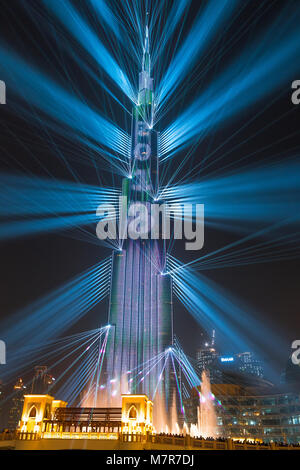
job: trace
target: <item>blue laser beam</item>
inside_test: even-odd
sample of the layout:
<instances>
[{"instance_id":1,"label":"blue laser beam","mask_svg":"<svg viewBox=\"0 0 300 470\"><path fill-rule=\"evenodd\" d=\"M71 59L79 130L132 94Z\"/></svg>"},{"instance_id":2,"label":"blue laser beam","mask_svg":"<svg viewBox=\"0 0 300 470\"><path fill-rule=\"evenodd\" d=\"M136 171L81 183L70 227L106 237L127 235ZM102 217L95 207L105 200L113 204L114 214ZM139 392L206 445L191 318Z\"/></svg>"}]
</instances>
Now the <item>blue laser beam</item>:
<instances>
[{"instance_id":1,"label":"blue laser beam","mask_svg":"<svg viewBox=\"0 0 300 470\"><path fill-rule=\"evenodd\" d=\"M208 331L216 327L220 333L220 341L225 350L229 351L234 350L249 350L257 351L260 356L263 356L263 352L269 351L275 361L275 355L279 357L284 350L284 346L282 341L271 328L268 329L266 324L262 325L254 315L249 312L249 307L243 304L240 299L233 295L205 276L196 272L190 267L184 267L183 270L172 271L172 267L179 266L183 264L174 258L169 256L168 263L171 267L170 274L173 280L174 286L174 293L187 309L202 326ZM270 374L274 372L270 366Z\"/></svg>"},{"instance_id":2,"label":"blue laser beam","mask_svg":"<svg viewBox=\"0 0 300 470\"><path fill-rule=\"evenodd\" d=\"M2 335L9 347L13 348L21 345L30 343L33 330L35 333L35 341L38 343L49 340L65 330L77 321L108 294L110 282L111 270L111 256L74 278L49 294L39 299L24 309L12 315L11 318L4 323L1 329Z\"/></svg>"},{"instance_id":3,"label":"blue laser beam","mask_svg":"<svg viewBox=\"0 0 300 470\"><path fill-rule=\"evenodd\" d=\"M204 204L205 210L205 218L208 223L212 221L216 222L227 221L230 225L230 229L235 223L237 228L259 223L275 223L282 219L291 218L294 224L299 219L300 209L300 199L299 180L300 166L297 160L282 162L271 165L241 170L235 173L212 178L207 177L198 182L189 183L162 188L159 194L159 198L171 204Z\"/></svg>"},{"instance_id":4,"label":"blue laser beam","mask_svg":"<svg viewBox=\"0 0 300 470\"><path fill-rule=\"evenodd\" d=\"M103 68L112 81L114 81L127 96L134 102L136 101L135 94L127 76L124 71L120 68L118 64L108 51L100 39L92 30L68 0L61 0L59 3L47 0L43 0L44 4L57 16L67 29L86 51L89 54L96 60L99 66ZM106 11L102 10L102 15L105 15L106 20L110 25L114 25L112 17L112 14L108 14L108 10L106 7ZM101 6L94 3L94 8L96 5L96 11L99 13Z\"/></svg>"},{"instance_id":5,"label":"blue laser beam","mask_svg":"<svg viewBox=\"0 0 300 470\"><path fill-rule=\"evenodd\" d=\"M99 218L96 212L99 205L113 205L117 207L119 191L112 188L98 188L83 184L78 184L51 179L8 174L0 174L0 194L2 202L0 210L0 216L4 220L0 222L0 239L7 239L47 232L68 229L79 226L97 222Z\"/></svg>"},{"instance_id":6,"label":"blue laser beam","mask_svg":"<svg viewBox=\"0 0 300 470\"><path fill-rule=\"evenodd\" d=\"M175 151L188 145L195 137L199 138L212 129L234 117L245 108L274 92L282 83L292 79L297 71L298 66L294 59L300 52L300 41L298 32L299 12L285 20L284 14L280 15L268 31L263 35L252 45L243 51L242 55L228 67L222 75L205 91L162 133L160 148L161 154L171 158ZM276 32L279 28L280 34ZM272 76L272 80L267 79Z\"/></svg>"},{"instance_id":7,"label":"blue laser beam","mask_svg":"<svg viewBox=\"0 0 300 470\"><path fill-rule=\"evenodd\" d=\"M186 39L181 46L168 68L166 73L161 82L158 92L158 108L163 106L165 100L171 97L181 82L185 78L189 71L196 62L198 57L221 27L228 19L236 7L237 3L235 0L219 0L217 7L214 1L209 1L204 10L200 12L198 17L195 21ZM177 18L175 14L174 20Z\"/></svg>"},{"instance_id":8,"label":"blue laser beam","mask_svg":"<svg viewBox=\"0 0 300 470\"><path fill-rule=\"evenodd\" d=\"M21 99L25 100L20 108L20 112L25 109L25 102L27 101L41 111L54 120L53 124L47 120L43 120L44 124L51 127L52 125L56 131L62 133L63 136L69 136L68 131L72 131L71 135L73 139L77 140L86 145L90 139L92 147L94 144L103 145L120 155L119 159L121 163L126 163L130 146L130 140L129 135L87 105L71 94L33 66L28 65L24 60L4 46L0 46L0 59L6 66L1 77L10 85L11 92ZM29 114L32 120L42 118L36 116L31 112ZM68 130L65 130L59 123L67 126Z\"/></svg>"},{"instance_id":9,"label":"blue laser beam","mask_svg":"<svg viewBox=\"0 0 300 470\"><path fill-rule=\"evenodd\" d=\"M111 9L104 0L89 0L89 2L99 18L100 22L104 21L110 28L116 36L121 42L122 39L122 34L121 36L120 26L119 22L113 13Z\"/></svg>"}]
</instances>

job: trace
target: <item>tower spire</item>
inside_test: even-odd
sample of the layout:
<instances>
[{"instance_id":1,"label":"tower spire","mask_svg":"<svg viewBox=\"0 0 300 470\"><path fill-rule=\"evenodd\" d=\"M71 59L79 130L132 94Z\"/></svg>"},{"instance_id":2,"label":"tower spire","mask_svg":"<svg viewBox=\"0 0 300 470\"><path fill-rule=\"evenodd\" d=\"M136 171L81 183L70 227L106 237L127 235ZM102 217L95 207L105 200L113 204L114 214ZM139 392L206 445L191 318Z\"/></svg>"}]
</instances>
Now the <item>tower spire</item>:
<instances>
[{"instance_id":1,"label":"tower spire","mask_svg":"<svg viewBox=\"0 0 300 470\"><path fill-rule=\"evenodd\" d=\"M152 122L152 109L153 80L151 77L151 69L150 46L149 44L150 40L149 35L148 20L145 29L145 36L143 50L142 69L139 75L139 88L138 105L151 105L151 110L143 113L145 116L147 122Z\"/></svg>"},{"instance_id":2,"label":"tower spire","mask_svg":"<svg viewBox=\"0 0 300 470\"><path fill-rule=\"evenodd\" d=\"M145 36L143 52L142 71L144 71L148 73L150 77L151 68L151 64L149 46L149 32L148 25L147 23L145 30Z\"/></svg>"}]
</instances>

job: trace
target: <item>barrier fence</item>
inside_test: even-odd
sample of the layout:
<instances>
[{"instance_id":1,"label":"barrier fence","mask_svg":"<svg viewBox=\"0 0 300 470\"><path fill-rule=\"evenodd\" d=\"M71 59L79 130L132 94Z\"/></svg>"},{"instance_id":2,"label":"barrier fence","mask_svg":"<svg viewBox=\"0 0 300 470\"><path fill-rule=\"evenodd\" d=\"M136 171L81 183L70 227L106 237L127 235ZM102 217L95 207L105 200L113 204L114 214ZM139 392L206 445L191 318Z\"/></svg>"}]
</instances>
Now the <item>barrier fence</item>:
<instances>
[{"instance_id":1,"label":"barrier fence","mask_svg":"<svg viewBox=\"0 0 300 470\"><path fill-rule=\"evenodd\" d=\"M55 432L51 433L47 432L43 433L29 432L19 432L11 433L5 432L0 434L0 441L13 441L20 440L33 441L44 439L88 439L111 440L117 440L128 443L143 443L151 447L151 444L165 446L166 450L170 447L179 447L192 450L300 450L300 445L284 444L275 443L243 442L231 439L226 439L222 440L214 439L195 438L188 435L184 436L180 435L150 434L146 435L140 434L102 433L80 433L76 432L72 433L59 433Z\"/></svg>"}]
</instances>

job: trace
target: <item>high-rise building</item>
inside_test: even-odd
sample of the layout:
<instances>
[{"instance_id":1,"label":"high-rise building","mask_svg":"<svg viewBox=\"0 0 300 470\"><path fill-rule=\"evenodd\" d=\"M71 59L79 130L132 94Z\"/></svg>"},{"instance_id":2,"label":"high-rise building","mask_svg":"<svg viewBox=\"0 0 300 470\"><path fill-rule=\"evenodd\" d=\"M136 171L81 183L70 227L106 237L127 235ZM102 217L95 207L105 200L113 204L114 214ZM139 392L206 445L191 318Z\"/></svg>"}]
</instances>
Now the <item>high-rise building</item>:
<instances>
[{"instance_id":1,"label":"high-rise building","mask_svg":"<svg viewBox=\"0 0 300 470\"><path fill-rule=\"evenodd\" d=\"M203 370L208 370L210 367L215 361L218 358L219 354L216 350L216 349L210 346L208 346L197 350L196 354L197 366L200 373L201 374Z\"/></svg>"},{"instance_id":2,"label":"high-rise building","mask_svg":"<svg viewBox=\"0 0 300 470\"><path fill-rule=\"evenodd\" d=\"M291 355L286 364L285 370L284 371L282 375L282 382L288 384L297 384L299 387L300 381L300 364L294 364L292 361Z\"/></svg>"},{"instance_id":3,"label":"high-rise building","mask_svg":"<svg viewBox=\"0 0 300 470\"><path fill-rule=\"evenodd\" d=\"M120 251L113 254L113 260L109 316L108 320L111 327L107 347L107 390L110 397L119 397L121 393L145 393L151 398L157 385L159 371L151 361L159 354L172 344L172 289L170 276L162 274L165 264L165 246L157 239L150 239L150 219L146 216L145 224L139 224L140 235L137 239L129 238L120 242ZM138 101L133 111L132 132L132 145L130 173L123 181L122 188L123 204L128 216L125 227L125 231L129 230L133 212L137 207L146 208L149 215L151 202L156 200L158 192L158 134L153 129L153 80L151 76L151 62L150 58L148 28L146 28L146 34L143 57L142 70L139 75L139 88ZM125 233L123 224L119 220L119 236ZM142 365L143 372L141 377L139 369Z\"/></svg>"},{"instance_id":4,"label":"high-rise building","mask_svg":"<svg viewBox=\"0 0 300 470\"><path fill-rule=\"evenodd\" d=\"M24 399L24 395L26 391L26 387L23 382L22 378L19 378L14 387L13 392L12 403L9 411L8 422L8 429L12 431L16 430L20 419L23 407Z\"/></svg>"},{"instance_id":5,"label":"high-rise building","mask_svg":"<svg viewBox=\"0 0 300 470\"><path fill-rule=\"evenodd\" d=\"M250 352L244 352L236 355L238 362L238 371L257 376L262 378L264 375L264 370L262 362L258 359L254 353Z\"/></svg>"},{"instance_id":6,"label":"high-rise building","mask_svg":"<svg viewBox=\"0 0 300 470\"><path fill-rule=\"evenodd\" d=\"M265 442L276 441L284 441L288 443L297 443L300 439L300 396L299 389L292 390L285 387L277 387L263 379L249 375L245 376L242 374L229 382L221 384L212 384L211 390L215 398L215 409L217 421L217 432L220 436L241 439L249 438L261 440ZM198 417L199 395L197 391L193 390L190 397L184 401L187 423L196 423Z\"/></svg>"},{"instance_id":7,"label":"high-rise building","mask_svg":"<svg viewBox=\"0 0 300 470\"><path fill-rule=\"evenodd\" d=\"M217 366L216 368L217 361L219 354L215 347L215 330L213 330L211 339L209 341L205 342L202 348L198 349L196 353L197 370L200 377L203 371L204 370L208 371L210 376L210 380L212 383L219 382L219 378L220 374Z\"/></svg>"},{"instance_id":8,"label":"high-rise building","mask_svg":"<svg viewBox=\"0 0 300 470\"><path fill-rule=\"evenodd\" d=\"M0 431L4 423L3 422L3 403L4 397L3 384L1 380L0 381Z\"/></svg>"},{"instance_id":9,"label":"high-rise building","mask_svg":"<svg viewBox=\"0 0 300 470\"><path fill-rule=\"evenodd\" d=\"M248 375L251 375L262 378L264 377L264 370L263 363L257 358L255 354L251 352L247 352L225 355L220 355L215 348L211 346L211 343L207 342L203 347L197 351L197 367L200 375L205 368L208 372L209 371L211 383L222 383L228 379L226 377L228 372L240 373Z\"/></svg>"},{"instance_id":10,"label":"high-rise building","mask_svg":"<svg viewBox=\"0 0 300 470\"><path fill-rule=\"evenodd\" d=\"M50 374L48 372L47 366L37 366L34 368L35 372L34 377L32 382L31 393L32 394L47 394L48 392L49 387L53 382L55 380L53 376Z\"/></svg>"}]
</instances>

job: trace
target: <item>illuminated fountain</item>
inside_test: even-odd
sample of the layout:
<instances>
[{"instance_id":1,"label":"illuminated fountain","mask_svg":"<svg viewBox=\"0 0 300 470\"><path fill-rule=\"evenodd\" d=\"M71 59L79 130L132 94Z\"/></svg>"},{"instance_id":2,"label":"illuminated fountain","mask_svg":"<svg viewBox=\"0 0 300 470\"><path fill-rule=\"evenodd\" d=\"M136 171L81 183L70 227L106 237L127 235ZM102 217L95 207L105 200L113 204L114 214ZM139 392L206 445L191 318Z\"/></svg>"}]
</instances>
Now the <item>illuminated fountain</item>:
<instances>
[{"instance_id":1,"label":"illuminated fountain","mask_svg":"<svg viewBox=\"0 0 300 470\"><path fill-rule=\"evenodd\" d=\"M161 394L157 393L155 399L154 398L153 417L153 421L156 432L169 432L166 430L167 426L167 419L166 415L165 404Z\"/></svg>"},{"instance_id":2,"label":"illuminated fountain","mask_svg":"<svg viewBox=\"0 0 300 470\"><path fill-rule=\"evenodd\" d=\"M180 432L180 430L178 422L178 417L176 405L176 394L174 390L171 410L171 421L170 425L171 433L174 434L179 434Z\"/></svg>"},{"instance_id":3,"label":"illuminated fountain","mask_svg":"<svg viewBox=\"0 0 300 470\"><path fill-rule=\"evenodd\" d=\"M201 381L202 379L201 388L200 405L198 408L198 430L199 434L203 437L217 437L217 422L215 410L214 405L214 397L211 391L211 387L209 375L205 370L202 372Z\"/></svg>"}]
</instances>

